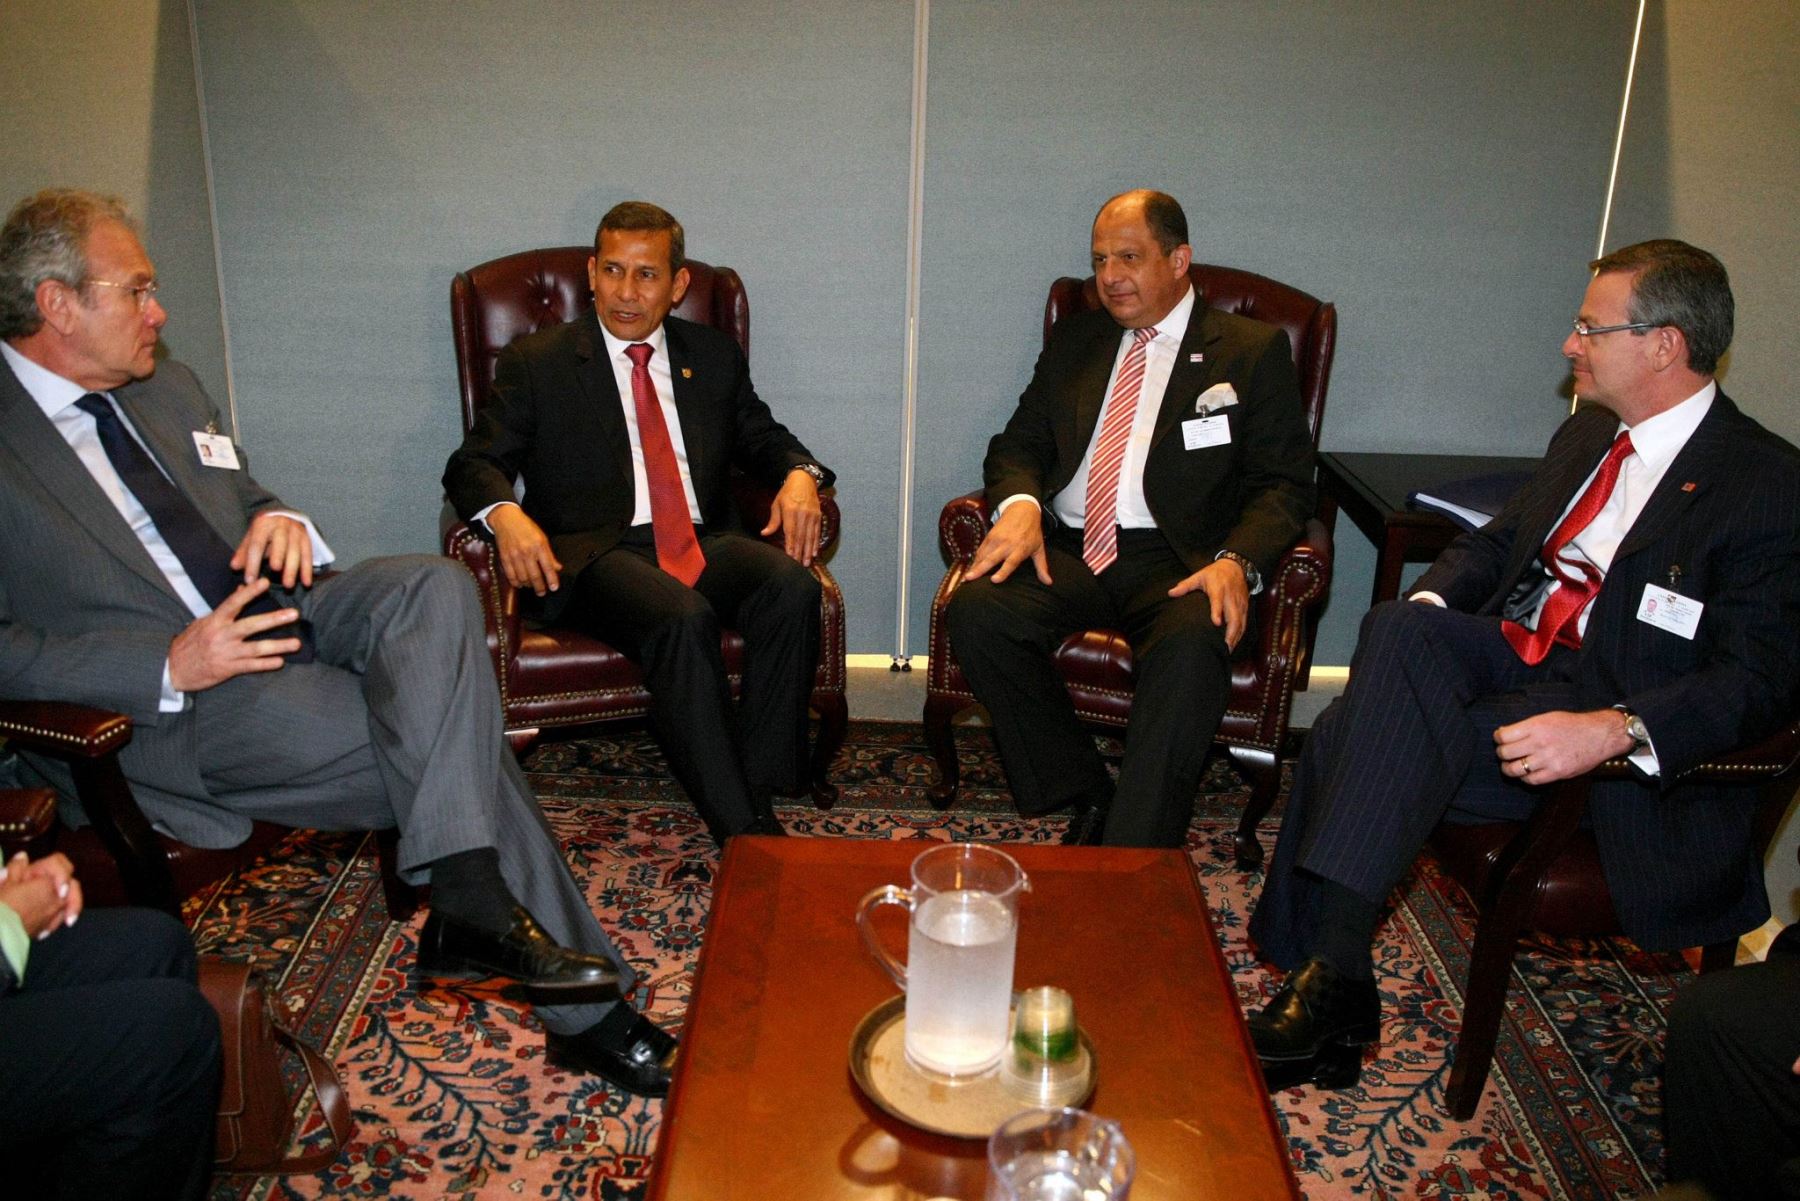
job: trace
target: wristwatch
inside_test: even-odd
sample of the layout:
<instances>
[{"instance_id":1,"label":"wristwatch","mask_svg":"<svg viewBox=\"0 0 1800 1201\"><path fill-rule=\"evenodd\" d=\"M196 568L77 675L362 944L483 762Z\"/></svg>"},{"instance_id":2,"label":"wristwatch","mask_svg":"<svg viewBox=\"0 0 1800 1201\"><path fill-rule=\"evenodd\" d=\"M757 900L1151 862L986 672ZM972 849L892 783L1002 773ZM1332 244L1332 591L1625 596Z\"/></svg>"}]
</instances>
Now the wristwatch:
<instances>
[{"instance_id":1,"label":"wristwatch","mask_svg":"<svg viewBox=\"0 0 1800 1201\"><path fill-rule=\"evenodd\" d=\"M1228 560L1237 564L1243 571L1249 591L1254 593L1260 590L1261 584L1260 574L1256 567L1246 556L1230 550L1222 550L1215 555L1215 561Z\"/></svg>"},{"instance_id":2,"label":"wristwatch","mask_svg":"<svg viewBox=\"0 0 1800 1201\"><path fill-rule=\"evenodd\" d=\"M826 482L826 475L824 469L815 463L799 463L792 470L799 470L809 475L820 488L824 487Z\"/></svg>"},{"instance_id":3,"label":"wristwatch","mask_svg":"<svg viewBox=\"0 0 1800 1201\"><path fill-rule=\"evenodd\" d=\"M1650 746L1650 736L1643 720L1628 708L1623 705L1616 705L1612 707L1623 716L1625 733L1633 740L1633 753L1646 749Z\"/></svg>"}]
</instances>

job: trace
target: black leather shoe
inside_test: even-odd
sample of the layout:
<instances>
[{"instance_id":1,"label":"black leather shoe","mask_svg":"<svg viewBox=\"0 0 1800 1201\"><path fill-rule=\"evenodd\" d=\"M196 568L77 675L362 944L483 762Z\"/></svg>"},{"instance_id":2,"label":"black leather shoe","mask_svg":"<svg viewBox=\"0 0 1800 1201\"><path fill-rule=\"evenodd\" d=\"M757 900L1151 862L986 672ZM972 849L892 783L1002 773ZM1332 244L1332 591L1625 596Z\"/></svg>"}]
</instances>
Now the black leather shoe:
<instances>
[{"instance_id":1,"label":"black leather shoe","mask_svg":"<svg viewBox=\"0 0 1800 1201\"><path fill-rule=\"evenodd\" d=\"M1350 980L1323 959L1312 958L1288 975L1282 987L1260 1013L1249 1016L1247 1024L1265 1076L1273 1089L1309 1082L1341 1088L1357 1080L1363 1047L1380 1041L1380 998L1374 982Z\"/></svg>"},{"instance_id":2,"label":"black leather shoe","mask_svg":"<svg viewBox=\"0 0 1800 1201\"><path fill-rule=\"evenodd\" d=\"M595 989L618 984L620 976L615 964L604 957L563 947L548 935L525 908L515 905L512 910L513 925L506 935L496 935L432 911L420 935L418 970L423 976L477 978L496 975L512 978L532 989L554 991Z\"/></svg>"},{"instance_id":3,"label":"black leather shoe","mask_svg":"<svg viewBox=\"0 0 1800 1201\"><path fill-rule=\"evenodd\" d=\"M1073 809L1068 827L1060 840L1062 845L1096 846L1101 844L1108 812L1108 807L1089 803L1080 803Z\"/></svg>"},{"instance_id":4,"label":"black leather shoe","mask_svg":"<svg viewBox=\"0 0 1800 1201\"><path fill-rule=\"evenodd\" d=\"M546 1034L546 1059L549 1064L566 1070L596 1074L621 1090L642 1096L663 1097L668 1091L679 1046L676 1039L633 1010L632 1020L622 1033L607 1036L601 1030L608 1022L573 1035Z\"/></svg>"}]
</instances>

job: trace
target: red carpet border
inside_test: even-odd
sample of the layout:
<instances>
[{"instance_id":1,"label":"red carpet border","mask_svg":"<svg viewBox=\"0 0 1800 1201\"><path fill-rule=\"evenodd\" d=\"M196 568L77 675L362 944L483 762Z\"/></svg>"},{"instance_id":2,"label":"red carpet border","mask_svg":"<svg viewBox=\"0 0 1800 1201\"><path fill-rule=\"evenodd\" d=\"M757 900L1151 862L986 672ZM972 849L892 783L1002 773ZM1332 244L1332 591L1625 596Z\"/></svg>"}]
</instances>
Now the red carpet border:
<instances>
[{"instance_id":1,"label":"red carpet border","mask_svg":"<svg viewBox=\"0 0 1800 1201\"><path fill-rule=\"evenodd\" d=\"M416 993L409 978L421 916L407 927L388 922L372 845L364 836L295 833L257 867L189 903L188 916L202 951L253 960L272 979L291 1025L334 1057L348 1086L359 1134L329 1171L310 1176L220 1179L216 1198L636 1198L650 1174L661 1103L625 1097L596 1080L549 1069L530 1009L508 988L468 985ZM1491 1082L1474 1119L1459 1124L1441 1108L1472 927L1467 901L1426 862L1408 883L1376 949L1385 1016L1381 1047L1356 1088L1337 1093L1293 1089L1275 1102L1307 1198L1624 1198L1648 1194L1660 1180L1659 1075L1667 1003L1688 970L1677 957L1648 955L1620 940L1529 945L1521 955ZM682 1023L719 855L667 776L649 736L629 734L544 745L527 757L526 769L596 911L644 978L633 1000L668 1027ZM1012 810L991 744L980 731L962 731L964 792L952 814L932 813L924 794L934 777L918 725L856 722L835 774L844 794L832 812L785 805L780 814L795 833L826 837L974 839L999 842L1052 841L1061 825L1020 820ZM1273 976L1251 957L1242 932L1261 877L1241 874L1230 861L1230 831L1246 790L1222 761L1206 775L1188 843L1241 997L1249 1005L1274 990ZM302 1140L319 1137L318 1117L303 1105Z\"/></svg>"}]
</instances>

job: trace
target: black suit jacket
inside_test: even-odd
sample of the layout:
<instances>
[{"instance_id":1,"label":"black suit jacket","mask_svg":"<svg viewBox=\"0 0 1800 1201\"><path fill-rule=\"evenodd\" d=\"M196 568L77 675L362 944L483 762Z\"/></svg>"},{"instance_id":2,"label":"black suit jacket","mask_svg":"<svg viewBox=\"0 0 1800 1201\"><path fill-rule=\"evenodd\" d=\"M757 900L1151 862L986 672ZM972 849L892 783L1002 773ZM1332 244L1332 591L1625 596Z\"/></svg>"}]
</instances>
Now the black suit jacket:
<instances>
[{"instance_id":1,"label":"black suit jacket","mask_svg":"<svg viewBox=\"0 0 1800 1201\"><path fill-rule=\"evenodd\" d=\"M491 504L515 499L514 480L525 480L523 508L544 529L568 579L617 543L634 516L634 483L630 445L620 395L596 314L590 311L579 319L520 338L499 354L490 397L458 450L451 455L442 481L452 504L465 521ZM735 340L711 328L670 316L664 323L676 407L694 489L708 530L733 530L740 527L729 481L732 467L765 484L777 488L795 466L817 462L804 445L774 418L752 386L746 360ZM566 588L546 597L547 615L553 617L571 594Z\"/></svg>"},{"instance_id":2,"label":"black suit jacket","mask_svg":"<svg viewBox=\"0 0 1800 1201\"><path fill-rule=\"evenodd\" d=\"M1800 677L1800 451L1747 417L1721 391L1621 543L1590 613L1574 681L1583 710L1624 704L1644 718L1662 770L1657 780L1596 785L1589 810L1612 892L1627 930L1647 946L1691 946L1755 926L1769 914L1760 866L1747 852L1755 790L1706 788L1681 784L1682 772L1769 733L1794 715ZM1487 526L1458 538L1414 586L1441 595L1451 608L1497 616L1513 612L1544 585L1539 555L1546 537L1615 436L1618 418L1602 408L1586 408L1558 430L1535 477ZM1668 586L1671 566L1680 568L1675 590L1705 605L1692 641L1636 619L1646 585Z\"/></svg>"},{"instance_id":3,"label":"black suit jacket","mask_svg":"<svg viewBox=\"0 0 1800 1201\"><path fill-rule=\"evenodd\" d=\"M1144 475L1145 497L1159 528L1192 571L1206 566L1222 548L1247 556L1266 575L1297 537L1313 507L1314 453L1302 411L1288 335L1274 326L1211 308L1197 294L1188 328L1160 404ZM990 445L984 467L987 501L994 507L1010 495L1028 494L1040 501L1047 522L1055 520L1048 501L1073 478L1093 436L1124 330L1102 309L1068 315L1055 326L1015 412ZM1230 443L1185 450L1180 423L1196 416L1196 400L1204 390L1223 381L1231 383L1239 403L1219 411L1230 427Z\"/></svg>"}]
</instances>

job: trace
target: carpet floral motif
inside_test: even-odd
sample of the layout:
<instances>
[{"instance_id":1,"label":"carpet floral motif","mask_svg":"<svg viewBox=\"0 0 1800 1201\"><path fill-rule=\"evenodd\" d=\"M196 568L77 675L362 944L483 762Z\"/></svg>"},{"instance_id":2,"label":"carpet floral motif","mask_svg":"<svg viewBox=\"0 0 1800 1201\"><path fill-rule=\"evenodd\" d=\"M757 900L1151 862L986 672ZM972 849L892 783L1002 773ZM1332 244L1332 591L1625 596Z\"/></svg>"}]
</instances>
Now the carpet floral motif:
<instances>
[{"instance_id":1,"label":"carpet floral motif","mask_svg":"<svg viewBox=\"0 0 1800 1201\"><path fill-rule=\"evenodd\" d=\"M250 871L190 901L187 915L203 951L251 960L268 976L290 1025L334 1058L348 1087L358 1132L330 1170L311 1176L220 1179L213 1198L545 1198L614 1201L642 1196L652 1165L662 1106L548 1066L532 1010L513 989L484 983L416 988L411 978L421 917L406 925L389 922L372 843L365 835L296 832ZM1667 1004L1688 970L1677 957L1647 955L1620 939L1524 946L1489 1087L1472 1121L1458 1123L1441 1108L1473 921L1465 898L1426 861L1407 883L1381 933L1376 966L1384 1002L1383 1042L1355 1088L1336 1093L1294 1089L1274 1097L1296 1175L1307 1198L1581 1198L1641 1196L1655 1188L1660 1172L1658 1077ZM629 734L542 745L526 759L527 772L597 914L642 977L632 1000L665 1026L680 1029L720 856L645 735ZM830 837L1038 842L1055 840L1060 824L1022 820L1013 812L991 744L978 730L961 733L964 789L953 812L933 812L925 795L935 777L917 725L857 722L835 773L843 797L828 813L797 804L779 810L795 834ZM1223 761L1205 776L1188 845L1241 1000L1254 1007L1278 985L1246 945L1246 918L1261 881L1232 864L1230 833L1246 789ZM323 1125L303 1104L300 1141L317 1141Z\"/></svg>"}]
</instances>

